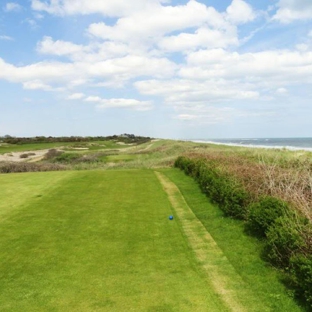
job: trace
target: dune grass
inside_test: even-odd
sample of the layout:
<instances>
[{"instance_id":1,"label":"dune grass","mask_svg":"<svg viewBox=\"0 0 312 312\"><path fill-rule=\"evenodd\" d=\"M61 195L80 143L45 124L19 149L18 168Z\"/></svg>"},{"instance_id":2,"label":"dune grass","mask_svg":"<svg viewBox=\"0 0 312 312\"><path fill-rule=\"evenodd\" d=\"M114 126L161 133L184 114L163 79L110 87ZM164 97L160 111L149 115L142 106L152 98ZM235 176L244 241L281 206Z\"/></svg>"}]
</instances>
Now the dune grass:
<instances>
[{"instance_id":1,"label":"dune grass","mask_svg":"<svg viewBox=\"0 0 312 312\"><path fill-rule=\"evenodd\" d=\"M168 215L172 214L170 202L153 172L146 170L127 171L88 171L70 172L64 180L59 179L56 186L49 190L42 188L44 175L52 183L52 173L32 173L5 175L0 176L1 185L10 185L11 195L4 194L4 201L20 207L6 213L7 217L0 221L0 293L1 311L205 311L227 311L216 293L210 288L185 240L178 222L168 220ZM18 191L22 176L26 186L28 182L32 184L29 188L30 196L19 196ZM54 176L56 182L59 173Z\"/></svg>"},{"instance_id":2,"label":"dune grass","mask_svg":"<svg viewBox=\"0 0 312 312\"><path fill-rule=\"evenodd\" d=\"M178 186L186 201L196 216L211 235L241 278L250 290L257 295L262 305L267 306L266 310L262 308L257 311L272 311L276 312L281 311L306 311L295 302L292 292L286 288L282 282L282 277L279 272L274 269L261 259L261 243L244 232L243 222L224 217L222 211L217 207L209 202L207 198L200 190L198 186L193 179L177 169L164 169L160 171Z\"/></svg>"}]
</instances>

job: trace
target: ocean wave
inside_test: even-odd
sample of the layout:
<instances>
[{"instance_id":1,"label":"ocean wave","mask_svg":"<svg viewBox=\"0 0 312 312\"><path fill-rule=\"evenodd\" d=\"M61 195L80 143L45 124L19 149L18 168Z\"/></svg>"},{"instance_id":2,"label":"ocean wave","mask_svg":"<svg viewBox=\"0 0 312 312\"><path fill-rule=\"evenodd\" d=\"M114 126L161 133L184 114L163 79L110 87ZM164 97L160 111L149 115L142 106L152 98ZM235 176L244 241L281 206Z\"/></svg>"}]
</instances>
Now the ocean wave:
<instances>
[{"instance_id":1,"label":"ocean wave","mask_svg":"<svg viewBox=\"0 0 312 312\"><path fill-rule=\"evenodd\" d=\"M207 140L190 140L191 142L200 143L212 144L219 145L234 146L238 147L253 148L275 149L283 149L295 151L299 151L302 150L312 152L312 147L299 147L283 145L259 145L249 144L229 143L219 142Z\"/></svg>"}]
</instances>

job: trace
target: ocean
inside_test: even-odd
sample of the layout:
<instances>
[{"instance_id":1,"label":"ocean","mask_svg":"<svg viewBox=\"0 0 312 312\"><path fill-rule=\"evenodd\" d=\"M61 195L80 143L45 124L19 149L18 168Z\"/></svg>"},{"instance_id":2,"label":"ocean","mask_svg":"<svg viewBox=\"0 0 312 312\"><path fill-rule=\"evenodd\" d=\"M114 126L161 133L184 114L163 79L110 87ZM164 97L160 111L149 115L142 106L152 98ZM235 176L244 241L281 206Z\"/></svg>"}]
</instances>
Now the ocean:
<instances>
[{"instance_id":1,"label":"ocean","mask_svg":"<svg viewBox=\"0 0 312 312\"><path fill-rule=\"evenodd\" d=\"M191 140L195 142L207 143L220 144L234 146L241 146L259 148L274 148L278 149L283 148L291 150L303 150L312 151L312 138L238 138L234 139L205 139Z\"/></svg>"}]
</instances>

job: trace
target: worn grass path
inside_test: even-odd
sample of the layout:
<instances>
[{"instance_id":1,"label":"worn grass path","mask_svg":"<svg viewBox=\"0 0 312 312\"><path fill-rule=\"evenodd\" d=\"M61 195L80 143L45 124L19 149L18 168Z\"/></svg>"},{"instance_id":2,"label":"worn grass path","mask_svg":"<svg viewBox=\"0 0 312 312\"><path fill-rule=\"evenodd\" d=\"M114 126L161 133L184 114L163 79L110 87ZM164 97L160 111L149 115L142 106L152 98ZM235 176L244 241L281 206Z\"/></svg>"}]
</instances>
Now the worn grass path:
<instances>
[{"instance_id":1,"label":"worn grass path","mask_svg":"<svg viewBox=\"0 0 312 312\"><path fill-rule=\"evenodd\" d=\"M230 311L266 311L267 307L258 299L244 282L239 274L235 270L215 241L207 231L200 221L196 217L186 202L176 185L163 174L156 172L157 176L164 188L179 220L186 238L191 248L194 252L198 260L199 265L205 274L210 284Z\"/></svg>"}]
</instances>

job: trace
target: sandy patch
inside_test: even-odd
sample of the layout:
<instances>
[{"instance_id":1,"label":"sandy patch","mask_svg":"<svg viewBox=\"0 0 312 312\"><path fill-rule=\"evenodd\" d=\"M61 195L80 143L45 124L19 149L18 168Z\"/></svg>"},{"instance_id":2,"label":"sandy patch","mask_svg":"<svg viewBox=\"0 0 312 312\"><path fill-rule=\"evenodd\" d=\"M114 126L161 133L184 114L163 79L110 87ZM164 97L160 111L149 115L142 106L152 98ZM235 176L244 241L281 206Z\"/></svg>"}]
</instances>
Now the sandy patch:
<instances>
[{"instance_id":1,"label":"sandy patch","mask_svg":"<svg viewBox=\"0 0 312 312\"><path fill-rule=\"evenodd\" d=\"M133 145L131 144L127 144L123 142L118 142L115 144L122 145Z\"/></svg>"},{"instance_id":2,"label":"sandy patch","mask_svg":"<svg viewBox=\"0 0 312 312\"><path fill-rule=\"evenodd\" d=\"M72 147L69 149L74 150L89 150L89 148L84 148L80 147L82 148L76 147Z\"/></svg>"},{"instance_id":3,"label":"sandy patch","mask_svg":"<svg viewBox=\"0 0 312 312\"><path fill-rule=\"evenodd\" d=\"M50 149L46 149L44 150L29 151L17 152L11 152L4 154L0 154L0 161L17 162L33 162L41 160L44 156L49 150ZM27 154L30 153L34 153L34 155L31 155L26 158L21 158L19 157L23 154Z\"/></svg>"}]
</instances>

